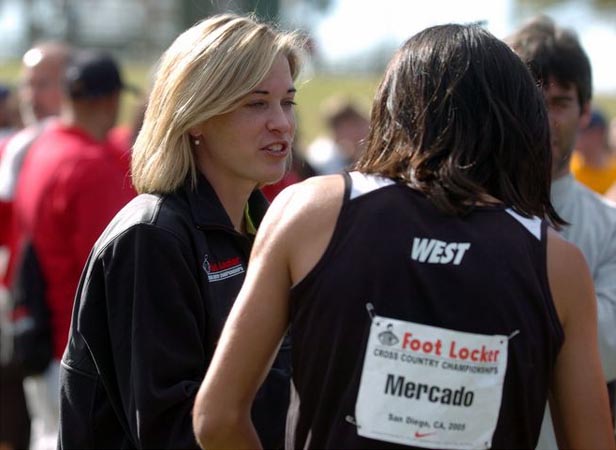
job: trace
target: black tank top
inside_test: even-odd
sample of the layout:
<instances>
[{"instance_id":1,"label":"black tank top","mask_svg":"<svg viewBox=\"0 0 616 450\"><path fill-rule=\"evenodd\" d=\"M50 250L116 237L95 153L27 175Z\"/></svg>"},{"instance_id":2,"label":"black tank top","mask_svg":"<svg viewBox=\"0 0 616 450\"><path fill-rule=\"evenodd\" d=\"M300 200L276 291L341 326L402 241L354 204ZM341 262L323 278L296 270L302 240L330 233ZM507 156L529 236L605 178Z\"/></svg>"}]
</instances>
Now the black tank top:
<instances>
[{"instance_id":1,"label":"black tank top","mask_svg":"<svg viewBox=\"0 0 616 450\"><path fill-rule=\"evenodd\" d=\"M409 448L401 445L359 436L353 419L371 321L365 305L370 303L378 315L462 332L510 336L501 406L491 448L535 448L546 403L550 376L564 336L548 286L546 263L546 223L536 218L525 218L502 206L483 206L462 217L447 215L440 211L420 192L383 178L354 173L345 175L346 185L345 196L330 244L315 267L291 292L291 319L293 390L287 425L287 448Z\"/></svg>"}]
</instances>

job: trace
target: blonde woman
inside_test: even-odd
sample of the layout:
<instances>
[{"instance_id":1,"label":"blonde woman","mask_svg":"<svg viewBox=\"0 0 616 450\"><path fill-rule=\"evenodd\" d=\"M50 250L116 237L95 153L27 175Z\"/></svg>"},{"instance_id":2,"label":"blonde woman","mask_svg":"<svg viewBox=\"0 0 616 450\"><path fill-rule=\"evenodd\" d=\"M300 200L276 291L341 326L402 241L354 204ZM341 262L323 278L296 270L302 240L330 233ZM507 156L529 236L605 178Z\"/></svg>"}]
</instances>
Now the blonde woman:
<instances>
[{"instance_id":1,"label":"blonde woman","mask_svg":"<svg viewBox=\"0 0 616 450\"><path fill-rule=\"evenodd\" d=\"M181 34L161 58L142 127L134 146L132 164L133 183L140 195L113 219L92 250L77 293L69 342L62 364L60 448L127 447L187 448L198 447L192 431L191 408L226 318L243 281L253 237L268 204L256 188L283 177L295 130L294 105L294 81L298 73L300 42L295 34L283 33L254 19L226 14L207 19ZM262 443L268 447L281 446L289 391L289 350L284 344L252 411Z\"/></svg>"}]
</instances>

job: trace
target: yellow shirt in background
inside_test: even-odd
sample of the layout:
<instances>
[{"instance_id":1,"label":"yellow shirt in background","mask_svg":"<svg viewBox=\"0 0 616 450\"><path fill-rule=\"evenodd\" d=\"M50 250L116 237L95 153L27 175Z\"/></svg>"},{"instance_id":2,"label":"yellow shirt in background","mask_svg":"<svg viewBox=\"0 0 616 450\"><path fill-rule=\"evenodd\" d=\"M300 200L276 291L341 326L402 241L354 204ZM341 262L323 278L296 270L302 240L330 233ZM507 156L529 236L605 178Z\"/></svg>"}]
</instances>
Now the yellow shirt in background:
<instances>
[{"instance_id":1,"label":"yellow shirt in background","mask_svg":"<svg viewBox=\"0 0 616 450\"><path fill-rule=\"evenodd\" d=\"M612 157L608 166L601 168L592 167L584 164L584 160L578 153L574 152L570 164L571 171L576 180L583 184L592 190L602 195L616 182L616 157Z\"/></svg>"}]
</instances>

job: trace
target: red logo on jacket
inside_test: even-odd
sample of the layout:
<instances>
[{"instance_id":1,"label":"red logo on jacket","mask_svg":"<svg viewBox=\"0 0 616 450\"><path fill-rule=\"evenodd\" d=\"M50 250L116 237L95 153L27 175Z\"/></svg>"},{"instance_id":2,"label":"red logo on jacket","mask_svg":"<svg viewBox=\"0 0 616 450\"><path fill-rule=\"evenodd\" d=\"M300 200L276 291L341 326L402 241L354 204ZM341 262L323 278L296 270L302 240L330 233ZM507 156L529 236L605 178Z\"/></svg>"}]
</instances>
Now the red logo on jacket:
<instances>
[{"instance_id":1,"label":"red logo on jacket","mask_svg":"<svg viewBox=\"0 0 616 450\"><path fill-rule=\"evenodd\" d=\"M215 262L209 260L209 256L206 253L202 266L206 273L210 282L215 282L224 280L244 273L245 270L239 257L235 257L224 260Z\"/></svg>"}]
</instances>

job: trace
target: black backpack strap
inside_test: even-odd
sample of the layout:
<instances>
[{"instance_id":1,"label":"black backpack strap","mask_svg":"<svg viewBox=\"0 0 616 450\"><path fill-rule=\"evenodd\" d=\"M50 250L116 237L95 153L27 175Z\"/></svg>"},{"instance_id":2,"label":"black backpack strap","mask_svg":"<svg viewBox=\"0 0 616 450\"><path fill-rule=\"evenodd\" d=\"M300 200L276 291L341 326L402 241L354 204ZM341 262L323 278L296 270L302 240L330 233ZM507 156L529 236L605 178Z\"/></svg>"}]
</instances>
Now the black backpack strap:
<instances>
[{"instance_id":1,"label":"black backpack strap","mask_svg":"<svg viewBox=\"0 0 616 450\"><path fill-rule=\"evenodd\" d=\"M49 308L46 302L46 284L42 270L32 242L28 241L24 246L21 257L16 267L14 281L11 287L10 296L11 301L10 312L10 319L11 325L9 334L12 339L12 356L11 360L23 370L24 375L33 375L41 373L46 369L53 358L53 348Z\"/></svg>"}]
</instances>

